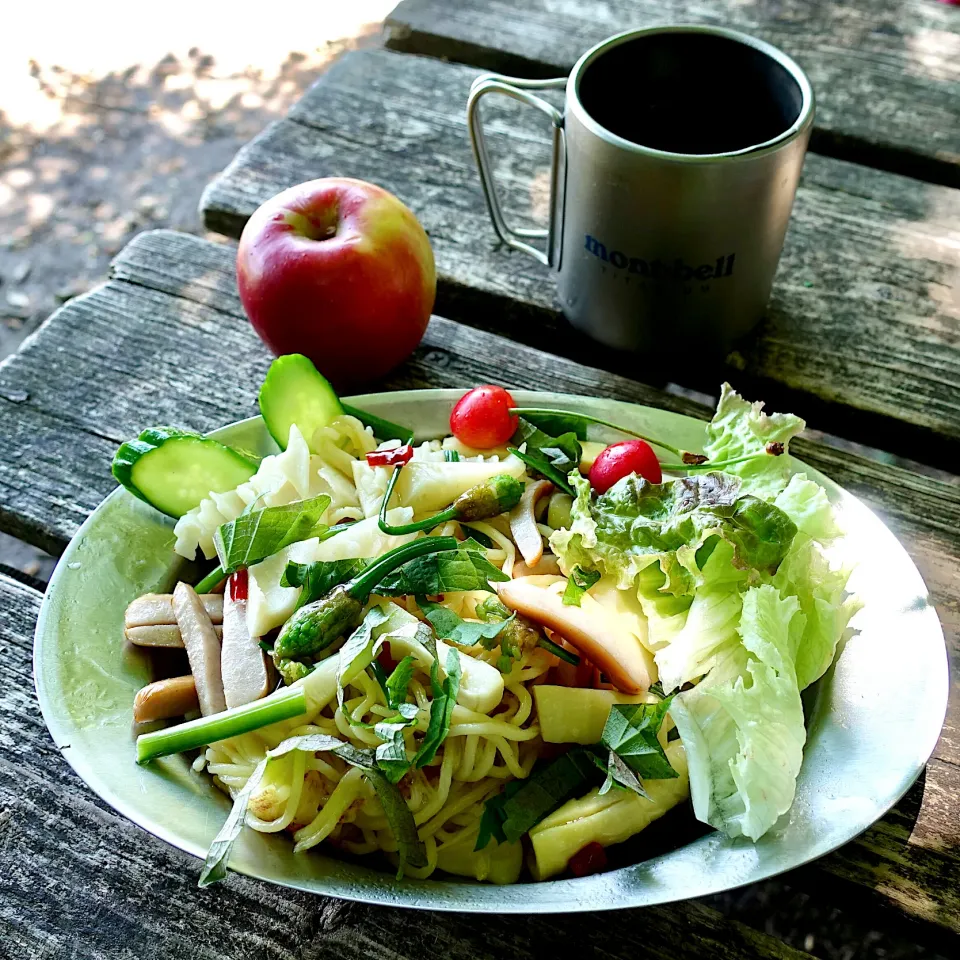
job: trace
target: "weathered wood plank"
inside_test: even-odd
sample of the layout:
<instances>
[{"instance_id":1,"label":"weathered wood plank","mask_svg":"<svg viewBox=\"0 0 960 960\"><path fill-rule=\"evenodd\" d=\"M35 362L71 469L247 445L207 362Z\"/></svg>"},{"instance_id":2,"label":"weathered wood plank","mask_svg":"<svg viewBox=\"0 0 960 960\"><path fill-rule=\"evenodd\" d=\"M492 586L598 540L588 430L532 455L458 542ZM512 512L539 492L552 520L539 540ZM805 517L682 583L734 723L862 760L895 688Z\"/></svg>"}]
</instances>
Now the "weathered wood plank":
<instances>
[{"instance_id":1,"label":"weathered wood plank","mask_svg":"<svg viewBox=\"0 0 960 960\"><path fill-rule=\"evenodd\" d=\"M607 37L627 29L672 23L699 23L737 29L773 43L795 58L809 75L817 96L817 117L811 147L817 151L939 183L960 186L960 131L956 106L960 91L960 14L924 0L873 0L869 3L848 4L827 0L764 0L748 4L724 0L706 0L693 6L683 0L594 0L572 3L538 0L519 4L504 0L403 0L386 21L387 45L398 50L439 57L519 76L564 76L584 51Z\"/></svg>"},{"instance_id":2,"label":"weathered wood plank","mask_svg":"<svg viewBox=\"0 0 960 960\"><path fill-rule=\"evenodd\" d=\"M147 421L182 423L203 431L254 412L256 389L270 359L239 312L232 272L233 248L163 231L141 235L117 259L109 285L66 305L0 371L0 397L19 398L0 400L0 525L60 549L82 518L113 487L107 468L114 444L136 433ZM960 896L956 805L960 764L960 697L953 696L945 729L925 779L893 814L859 840L818 863L814 875L819 886L826 874L878 895L900 913L926 921L927 934L960 933ZM948 484L853 456L818 443L800 442L796 452L875 507L903 541L923 573L943 622L957 678L960 665L960 610L957 571L960 560L960 491ZM706 408L627 379L524 347L472 328L435 318L419 351L386 383L385 387L468 386L482 381L620 398L706 417ZM224 358L229 357L232 377L222 377Z\"/></svg>"},{"instance_id":3,"label":"weathered wood plank","mask_svg":"<svg viewBox=\"0 0 960 960\"><path fill-rule=\"evenodd\" d=\"M533 960L573 939L593 955L628 959L640 954L664 960L721 956L734 960L801 960L810 956L696 902L590 917L475 917L378 908L317 897L233 875L212 891L196 889L199 862L140 830L93 795L70 769L49 738L33 694L31 670L32 634L41 596L27 586L0 575L0 648L0 723L5 734L0 740L0 956L9 957L163 960L261 958L273 960L375 958L414 960L428 956L450 958L505 957Z\"/></svg>"},{"instance_id":4,"label":"weathered wood plank","mask_svg":"<svg viewBox=\"0 0 960 960\"><path fill-rule=\"evenodd\" d=\"M557 309L553 276L532 258L496 247L466 136L464 104L474 69L381 51L362 51L345 56L296 105L290 115L247 145L206 192L201 207L208 227L237 237L253 209L274 193L297 182L325 175L348 175L373 180L394 191L414 209L431 236L439 271L438 312L459 320L608 369L651 380L671 378L687 386L708 390L727 375L778 404L885 449L896 447L922 459L931 439L950 442L953 455L960 451L960 192L817 156L809 156L766 320L718 368L693 370L681 348L674 356L632 357L602 349L571 331ZM506 207L534 213L541 211L549 150L536 113L510 101L499 108L489 128Z\"/></svg>"}]
</instances>

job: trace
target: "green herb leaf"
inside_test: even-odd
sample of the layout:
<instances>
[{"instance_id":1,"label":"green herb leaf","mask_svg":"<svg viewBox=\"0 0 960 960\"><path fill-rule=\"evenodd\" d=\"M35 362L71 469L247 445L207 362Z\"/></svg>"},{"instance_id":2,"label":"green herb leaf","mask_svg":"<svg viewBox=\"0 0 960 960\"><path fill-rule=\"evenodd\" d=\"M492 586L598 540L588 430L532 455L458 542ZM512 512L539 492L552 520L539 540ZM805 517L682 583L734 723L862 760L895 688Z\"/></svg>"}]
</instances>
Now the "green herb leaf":
<instances>
[{"instance_id":1,"label":"green herb leaf","mask_svg":"<svg viewBox=\"0 0 960 960\"><path fill-rule=\"evenodd\" d=\"M411 724L406 720L394 722L387 720L375 724L374 731L384 742L376 748L375 755L378 766L391 783L396 784L412 766L406 755L406 742L404 736L404 730Z\"/></svg>"},{"instance_id":2,"label":"green herb leaf","mask_svg":"<svg viewBox=\"0 0 960 960\"><path fill-rule=\"evenodd\" d=\"M298 601L297 608L321 598L335 587L352 579L364 570L373 561L368 559L344 559L333 561L318 561L304 564L293 562L288 563L281 577L280 585L284 587L303 587Z\"/></svg>"},{"instance_id":3,"label":"green herb leaf","mask_svg":"<svg viewBox=\"0 0 960 960\"><path fill-rule=\"evenodd\" d=\"M462 529L468 532L470 539L474 541L481 547L485 549L495 549L497 544L486 534L466 524L461 522Z\"/></svg>"},{"instance_id":4,"label":"green herb leaf","mask_svg":"<svg viewBox=\"0 0 960 960\"><path fill-rule=\"evenodd\" d=\"M581 794L588 785L599 780L599 773L589 751L583 748L575 748L544 765L538 764L529 778L512 782L502 794L486 802L475 850L482 850L492 836L500 842L516 842L533 827L568 800ZM514 782L520 786L511 790Z\"/></svg>"},{"instance_id":5,"label":"green herb leaf","mask_svg":"<svg viewBox=\"0 0 960 960\"><path fill-rule=\"evenodd\" d=\"M596 754L592 754L596 765L606 774L606 778L599 791L599 795L604 795L615 784L630 790L647 799L651 799L636 775L614 751L609 750L606 760Z\"/></svg>"},{"instance_id":6,"label":"green herb leaf","mask_svg":"<svg viewBox=\"0 0 960 960\"><path fill-rule=\"evenodd\" d=\"M336 738L323 735L306 735L287 739L268 753L255 769L236 798L226 821L209 849L199 881L199 887L206 887L224 878L230 851L243 826L250 798L262 782L268 765L274 760L296 750L312 753L321 752L335 753L351 765L362 768L373 785L398 844L401 875L405 865L420 867L427 865L426 852L419 838L413 816L396 787L378 767L373 752L360 750Z\"/></svg>"},{"instance_id":7,"label":"green herb leaf","mask_svg":"<svg viewBox=\"0 0 960 960\"><path fill-rule=\"evenodd\" d=\"M382 578L376 585L375 592L379 596L436 595L451 592L474 590L484 590L494 593L489 581L500 582L510 579L487 560L476 543L469 547L470 541L466 541L460 548L422 556L410 561Z\"/></svg>"},{"instance_id":8,"label":"green herb leaf","mask_svg":"<svg viewBox=\"0 0 960 960\"><path fill-rule=\"evenodd\" d=\"M459 453L455 450L448 450L450 449L442 451L444 452L444 458L445 462L459 462L460 458Z\"/></svg>"},{"instance_id":9,"label":"green herb leaf","mask_svg":"<svg viewBox=\"0 0 960 960\"><path fill-rule=\"evenodd\" d=\"M523 452L511 446L510 450L534 470L553 482L558 487L571 495L575 495L569 480L569 474L578 470L582 453L582 449L575 433L569 432L554 438L523 418L519 418L517 430L511 440L518 447L525 442L526 446Z\"/></svg>"},{"instance_id":10,"label":"green herb leaf","mask_svg":"<svg viewBox=\"0 0 960 960\"><path fill-rule=\"evenodd\" d=\"M462 619L453 610L418 596L416 601L440 639L450 640L462 646L472 646L479 643L496 639L506 625L513 617L496 622L469 622ZM496 644L482 643L487 650Z\"/></svg>"},{"instance_id":11,"label":"green herb leaf","mask_svg":"<svg viewBox=\"0 0 960 960\"><path fill-rule=\"evenodd\" d=\"M412 655L406 655L396 666L387 679L384 688L389 707L397 709L406 702L409 685L415 670L416 661Z\"/></svg>"},{"instance_id":12,"label":"green herb leaf","mask_svg":"<svg viewBox=\"0 0 960 960\"><path fill-rule=\"evenodd\" d=\"M653 704L614 704L611 708L600 742L622 760L625 765L642 779L670 779L678 776L666 756L657 736L663 721L673 700L672 696ZM617 765L609 765L607 774L622 783Z\"/></svg>"},{"instance_id":13,"label":"green herb leaf","mask_svg":"<svg viewBox=\"0 0 960 960\"><path fill-rule=\"evenodd\" d=\"M329 496L321 495L313 498L275 507L269 507L246 514L219 527L214 536L214 543L225 577L242 567L247 567L275 554L291 544L322 535L330 529L319 520L331 503Z\"/></svg>"},{"instance_id":14,"label":"green herb leaf","mask_svg":"<svg viewBox=\"0 0 960 960\"><path fill-rule=\"evenodd\" d=\"M338 703L343 707L344 687L369 665L373 658L376 639L373 631L388 621L389 617L381 606L374 606L368 612L361 623L348 638L340 650L337 677L337 691Z\"/></svg>"},{"instance_id":15,"label":"green herb leaf","mask_svg":"<svg viewBox=\"0 0 960 960\"><path fill-rule=\"evenodd\" d=\"M345 403L341 403L344 413L354 417L359 420L363 425L371 428L376 438L381 441L397 439L404 443L411 443L414 438L414 431L409 428L399 425L388 420L362 410Z\"/></svg>"},{"instance_id":16,"label":"green herb leaf","mask_svg":"<svg viewBox=\"0 0 960 960\"><path fill-rule=\"evenodd\" d=\"M563 605L581 606L582 597L601 577L601 572L593 570L585 570L577 564L571 572L562 599Z\"/></svg>"},{"instance_id":17,"label":"green herb leaf","mask_svg":"<svg viewBox=\"0 0 960 960\"><path fill-rule=\"evenodd\" d=\"M439 678L439 659L435 658L431 667L431 685L433 694L427 731L414 759L415 766L419 769L432 761L448 733L459 689L462 671L459 652L451 646L448 650L445 667L446 676L441 685Z\"/></svg>"}]
</instances>

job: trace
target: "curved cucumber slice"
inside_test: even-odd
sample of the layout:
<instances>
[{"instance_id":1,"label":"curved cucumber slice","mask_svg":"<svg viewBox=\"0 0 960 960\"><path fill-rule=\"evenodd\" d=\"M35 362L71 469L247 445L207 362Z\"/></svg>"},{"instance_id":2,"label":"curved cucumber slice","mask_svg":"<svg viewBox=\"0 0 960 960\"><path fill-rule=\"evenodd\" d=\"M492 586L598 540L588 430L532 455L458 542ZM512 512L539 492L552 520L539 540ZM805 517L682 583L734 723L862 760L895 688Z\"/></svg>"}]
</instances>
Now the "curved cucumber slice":
<instances>
[{"instance_id":1,"label":"curved cucumber slice","mask_svg":"<svg viewBox=\"0 0 960 960\"><path fill-rule=\"evenodd\" d=\"M112 471L117 481L132 494L169 516L178 518L195 507L212 492L225 492L233 489L251 477L257 471L257 463L218 441L196 434L169 428L152 428L142 432L138 439L121 444L113 460Z\"/></svg>"},{"instance_id":2,"label":"curved cucumber slice","mask_svg":"<svg viewBox=\"0 0 960 960\"><path fill-rule=\"evenodd\" d=\"M309 446L316 430L329 424L344 412L341 403L331 385L318 371L308 358L298 353L279 357L273 361L259 392L259 403L261 414L272 437L282 449L286 449L291 424L295 423Z\"/></svg>"}]
</instances>

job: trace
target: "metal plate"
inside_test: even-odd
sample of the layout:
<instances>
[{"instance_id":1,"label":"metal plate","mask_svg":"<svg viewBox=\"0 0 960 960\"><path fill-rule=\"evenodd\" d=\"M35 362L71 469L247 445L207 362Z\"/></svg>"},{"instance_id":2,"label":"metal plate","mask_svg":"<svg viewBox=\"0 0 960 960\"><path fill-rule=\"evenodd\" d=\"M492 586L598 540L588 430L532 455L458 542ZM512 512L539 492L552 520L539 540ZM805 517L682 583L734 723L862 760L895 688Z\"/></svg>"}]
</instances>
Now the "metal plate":
<instances>
[{"instance_id":1,"label":"metal plate","mask_svg":"<svg viewBox=\"0 0 960 960\"><path fill-rule=\"evenodd\" d=\"M848 532L843 548L846 558L857 565L849 585L865 602L852 624L860 631L844 647L831 671L808 692L808 740L793 806L757 844L712 833L662 856L598 876L501 887L447 879L396 881L391 875L313 852L295 856L288 838L245 831L230 860L231 869L278 884L353 900L426 909L519 913L568 912L650 905L706 895L767 878L820 857L858 835L893 806L915 780L935 746L946 711L949 672L942 631L924 583L903 547L869 509L828 479L795 461L793 465L824 484ZM147 660L121 640L124 608L138 594L171 589L182 564L173 554L172 522L120 489L106 499L77 532L58 565L42 605L35 641L35 678L42 711L55 743L83 780L110 805L154 835L201 858L228 812L229 800L180 756L139 768L135 763L131 705L137 689L150 679ZM694 450L702 449L704 423L677 414L606 400L518 391L513 394L521 405L565 407L620 422ZM367 410L416 427L419 439L445 435L450 410L463 391L427 390L363 396L352 401ZM258 417L223 429L214 435L263 454L276 450ZM891 709L892 670L896 676L896 709Z\"/></svg>"}]
</instances>

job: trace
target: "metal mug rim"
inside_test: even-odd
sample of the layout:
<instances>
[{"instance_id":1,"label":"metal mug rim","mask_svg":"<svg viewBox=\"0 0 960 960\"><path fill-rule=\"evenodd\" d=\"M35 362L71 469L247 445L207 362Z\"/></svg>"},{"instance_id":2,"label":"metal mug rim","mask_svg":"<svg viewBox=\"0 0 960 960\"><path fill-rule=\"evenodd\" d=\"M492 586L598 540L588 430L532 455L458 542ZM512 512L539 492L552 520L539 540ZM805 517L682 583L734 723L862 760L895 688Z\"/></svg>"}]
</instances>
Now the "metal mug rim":
<instances>
[{"instance_id":1,"label":"metal mug rim","mask_svg":"<svg viewBox=\"0 0 960 960\"><path fill-rule=\"evenodd\" d=\"M634 153L675 162L690 163L713 163L738 160L745 157L753 158L774 152L801 136L811 124L815 113L815 95L809 79L795 60L778 48L762 40L732 29L707 25L677 24L627 30L607 38L586 51L576 63L567 80L565 94L568 108L587 130L610 144ZM737 150L708 154L691 154L666 151L638 144L617 135L596 121L582 104L579 94L580 81L586 69L603 54L629 40L662 33L701 34L722 37L748 46L762 53L785 69L799 86L802 98L801 107L796 119L789 127L773 138Z\"/></svg>"}]
</instances>

